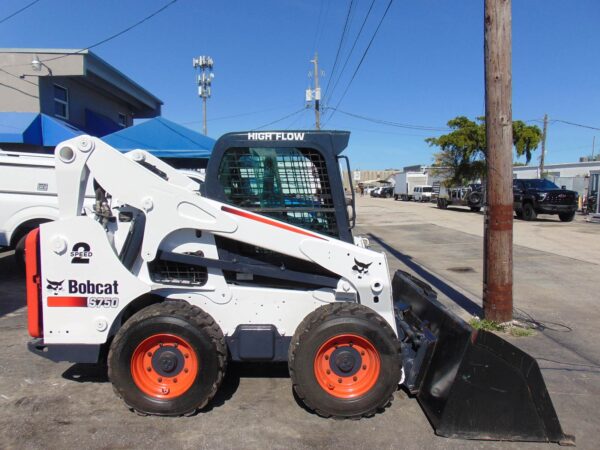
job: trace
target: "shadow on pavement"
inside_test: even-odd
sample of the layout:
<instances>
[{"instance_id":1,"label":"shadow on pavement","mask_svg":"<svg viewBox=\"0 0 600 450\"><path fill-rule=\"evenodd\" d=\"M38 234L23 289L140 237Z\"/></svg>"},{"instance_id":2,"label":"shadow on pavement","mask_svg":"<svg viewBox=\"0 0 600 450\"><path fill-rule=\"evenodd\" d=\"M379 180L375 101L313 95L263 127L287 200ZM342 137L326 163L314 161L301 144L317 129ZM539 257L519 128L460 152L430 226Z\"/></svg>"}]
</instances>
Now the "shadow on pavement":
<instances>
[{"instance_id":1,"label":"shadow on pavement","mask_svg":"<svg viewBox=\"0 0 600 450\"><path fill-rule=\"evenodd\" d=\"M0 253L0 281L2 288L0 292L0 317L13 312L25 306L26 304L24 276L16 267L12 251L2 250Z\"/></svg>"},{"instance_id":2,"label":"shadow on pavement","mask_svg":"<svg viewBox=\"0 0 600 450\"><path fill-rule=\"evenodd\" d=\"M200 411L207 412L223 405L230 400L238 389L242 378L288 378L289 374L286 362L270 363L229 362L225 376L222 383L215 396L207 406ZM107 370L107 366L103 364L88 364L78 363L69 367L61 376L65 379L80 383L104 383L109 382Z\"/></svg>"},{"instance_id":3,"label":"shadow on pavement","mask_svg":"<svg viewBox=\"0 0 600 450\"><path fill-rule=\"evenodd\" d=\"M377 243L384 249L412 270L420 277L455 303L471 314L481 316L482 312L481 306L471 300L420 265L413 261L412 257L401 252L385 242L385 241L372 233L368 233L368 238Z\"/></svg>"}]
</instances>

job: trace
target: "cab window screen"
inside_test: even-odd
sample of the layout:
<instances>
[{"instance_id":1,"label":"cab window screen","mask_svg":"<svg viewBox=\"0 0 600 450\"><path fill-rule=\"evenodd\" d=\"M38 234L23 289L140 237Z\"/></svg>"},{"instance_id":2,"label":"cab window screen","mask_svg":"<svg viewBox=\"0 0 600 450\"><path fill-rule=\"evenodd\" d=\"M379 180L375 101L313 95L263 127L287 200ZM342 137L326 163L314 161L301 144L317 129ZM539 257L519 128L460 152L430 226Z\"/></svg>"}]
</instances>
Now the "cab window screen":
<instances>
[{"instance_id":1,"label":"cab window screen","mask_svg":"<svg viewBox=\"0 0 600 450\"><path fill-rule=\"evenodd\" d=\"M219 169L219 180L223 188L227 201L232 204L297 226L333 236L338 235L334 206L324 158L316 150L304 148L230 148L225 153Z\"/></svg>"}]
</instances>

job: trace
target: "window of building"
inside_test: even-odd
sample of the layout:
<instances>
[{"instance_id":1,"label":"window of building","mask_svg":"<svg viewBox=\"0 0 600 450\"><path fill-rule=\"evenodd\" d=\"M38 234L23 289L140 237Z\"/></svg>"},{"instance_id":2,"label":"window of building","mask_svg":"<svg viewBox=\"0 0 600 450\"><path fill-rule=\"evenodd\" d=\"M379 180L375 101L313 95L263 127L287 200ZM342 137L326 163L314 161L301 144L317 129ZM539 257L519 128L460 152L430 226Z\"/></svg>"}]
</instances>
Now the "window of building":
<instances>
[{"instance_id":1,"label":"window of building","mask_svg":"<svg viewBox=\"0 0 600 450\"><path fill-rule=\"evenodd\" d=\"M128 126L128 119L126 114L120 113L118 115L118 125L124 128Z\"/></svg>"},{"instance_id":2,"label":"window of building","mask_svg":"<svg viewBox=\"0 0 600 450\"><path fill-rule=\"evenodd\" d=\"M68 89L64 87L54 84L54 115L59 118L68 119Z\"/></svg>"}]
</instances>

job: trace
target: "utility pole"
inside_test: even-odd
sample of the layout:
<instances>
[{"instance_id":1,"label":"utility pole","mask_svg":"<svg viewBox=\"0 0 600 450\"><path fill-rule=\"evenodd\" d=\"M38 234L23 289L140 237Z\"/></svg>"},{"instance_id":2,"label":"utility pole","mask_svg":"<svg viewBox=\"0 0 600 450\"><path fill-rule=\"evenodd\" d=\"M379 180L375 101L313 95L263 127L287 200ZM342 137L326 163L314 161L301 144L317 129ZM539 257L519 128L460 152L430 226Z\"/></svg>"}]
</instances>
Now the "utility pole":
<instances>
[{"instance_id":1,"label":"utility pole","mask_svg":"<svg viewBox=\"0 0 600 450\"><path fill-rule=\"evenodd\" d=\"M595 143L595 136L593 136L592 148L591 159L593 162L594 160Z\"/></svg>"},{"instance_id":2,"label":"utility pole","mask_svg":"<svg viewBox=\"0 0 600 450\"><path fill-rule=\"evenodd\" d=\"M512 148L512 82L511 59L512 55L511 18L511 0L485 0L484 22L485 88L487 155L487 205L484 226L484 265L483 296L484 318L500 323L512 320L513 298L513 260L512 256L513 240Z\"/></svg>"},{"instance_id":3,"label":"utility pole","mask_svg":"<svg viewBox=\"0 0 600 450\"><path fill-rule=\"evenodd\" d=\"M201 73L197 76L198 94L202 99L203 103L203 134L207 136L207 99L211 97L211 86L214 75L212 71L214 63L213 59L209 56L200 56L197 58L193 58L193 65L194 69L199 69Z\"/></svg>"},{"instance_id":4,"label":"utility pole","mask_svg":"<svg viewBox=\"0 0 600 450\"><path fill-rule=\"evenodd\" d=\"M548 122L548 116L546 113L544 116L543 126L542 143L542 150L540 158L540 178L543 178L544 170L545 153L546 149L547 126Z\"/></svg>"},{"instance_id":5,"label":"utility pole","mask_svg":"<svg viewBox=\"0 0 600 450\"><path fill-rule=\"evenodd\" d=\"M309 103L314 99L315 119L315 126L317 130L321 130L320 117L320 107L321 91L319 85L318 55L315 51L315 56L313 60L309 61L314 64L314 89L308 88L306 91L306 102Z\"/></svg>"}]
</instances>

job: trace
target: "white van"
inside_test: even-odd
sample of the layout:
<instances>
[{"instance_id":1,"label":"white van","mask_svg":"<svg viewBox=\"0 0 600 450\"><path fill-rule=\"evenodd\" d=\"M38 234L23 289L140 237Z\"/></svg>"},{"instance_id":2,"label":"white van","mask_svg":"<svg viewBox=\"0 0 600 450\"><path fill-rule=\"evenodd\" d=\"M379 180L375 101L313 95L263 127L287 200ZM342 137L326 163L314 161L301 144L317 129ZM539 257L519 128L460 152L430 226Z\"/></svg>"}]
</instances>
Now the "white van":
<instances>
[{"instance_id":1,"label":"white van","mask_svg":"<svg viewBox=\"0 0 600 450\"><path fill-rule=\"evenodd\" d=\"M428 185L422 185L420 186L415 186L413 192L413 197L414 201L421 202L430 202L432 198L433 191L433 187Z\"/></svg>"}]
</instances>

